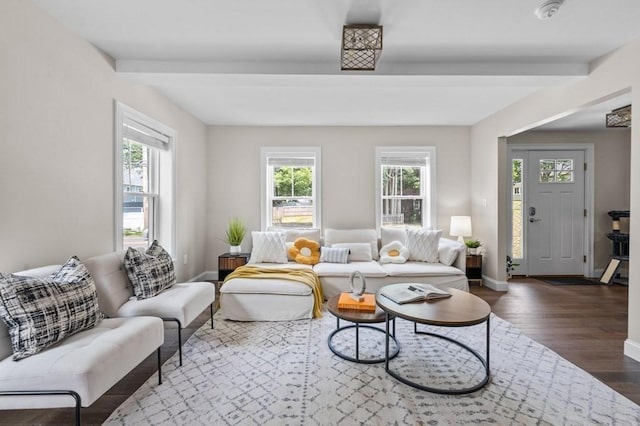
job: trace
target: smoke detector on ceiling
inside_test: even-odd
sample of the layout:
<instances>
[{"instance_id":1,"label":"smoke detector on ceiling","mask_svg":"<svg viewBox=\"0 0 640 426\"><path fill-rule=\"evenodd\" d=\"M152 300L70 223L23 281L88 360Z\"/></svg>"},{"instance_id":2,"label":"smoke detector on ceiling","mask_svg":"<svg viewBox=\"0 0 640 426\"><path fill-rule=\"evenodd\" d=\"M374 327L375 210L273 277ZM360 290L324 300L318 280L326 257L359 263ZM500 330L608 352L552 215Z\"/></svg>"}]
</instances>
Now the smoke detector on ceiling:
<instances>
[{"instance_id":1,"label":"smoke detector on ceiling","mask_svg":"<svg viewBox=\"0 0 640 426\"><path fill-rule=\"evenodd\" d=\"M565 0L547 0L534 11L535 15L539 18L537 19L545 20L550 18L557 13L560 8Z\"/></svg>"}]
</instances>

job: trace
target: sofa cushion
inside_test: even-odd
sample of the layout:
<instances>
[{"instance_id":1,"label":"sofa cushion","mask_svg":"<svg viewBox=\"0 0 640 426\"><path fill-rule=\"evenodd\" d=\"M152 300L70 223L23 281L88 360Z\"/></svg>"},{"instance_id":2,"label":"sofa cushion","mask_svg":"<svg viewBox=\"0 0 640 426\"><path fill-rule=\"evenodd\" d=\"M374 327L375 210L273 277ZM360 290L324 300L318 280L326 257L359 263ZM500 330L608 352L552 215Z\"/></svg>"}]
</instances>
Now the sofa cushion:
<instances>
[{"instance_id":1,"label":"sofa cushion","mask_svg":"<svg viewBox=\"0 0 640 426\"><path fill-rule=\"evenodd\" d=\"M438 252L439 242L442 232L441 230L431 230L424 228L407 228L407 241L406 245L409 250L410 254L409 260L428 262L438 262Z\"/></svg>"},{"instance_id":2,"label":"sofa cushion","mask_svg":"<svg viewBox=\"0 0 640 426\"><path fill-rule=\"evenodd\" d=\"M438 252L438 256L439 262L449 266L453 264L460 252L461 248L463 248L463 244L456 241L445 238L441 238L439 243Z\"/></svg>"},{"instance_id":3,"label":"sofa cushion","mask_svg":"<svg viewBox=\"0 0 640 426\"><path fill-rule=\"evenodd\" d=\"M285 242L285 234L282 232L272 232L252 231L252 239L253 245L251 255L249 262L250 264L271 262L276 263L288 263L287 252L287 248Z\"/></svg>"},{"instance_id":4,"label":"sofa cushion","mask_svg":"<svg viewBox=\"0 0 640 426\"><path fill-rule=\"evenodd\" d=\"M369 243L371 246L371 252L374 260L378 260L378 240L376 231L372 229L341 230L336 229L325 229L325 240L324 242L326 246L331 247L337 243Z\"/></svg>"},{"instance_id":5,"label":"sofa cushion","mask_svg":"<svg viewBox=\"0 0 640 426\"><path fill-rule=\"evenodd\" d=\"M380 233L381 241L381 245L384 246L394 241L398 241L404 245L406 245L406 241L407 235L405 225L400 227L381 227Z\"/></svg>"},{"instance_id":6,"label":"sofa cushion","mask_svg":"<svg viewBox=\"0 0 640 426\"><path fill-rule=\"evenodd\" d=\"M331 263L320 263L315 265L313 269L319 277L329 276L349 277L353 271L359 271L366 277L385 277L387 274L380 264L374 261L369 262L354 262L345 264Z\"/></svg>"},{"instance_id":7,"label":"sofa cushion","mask_svg":"<svg viewBox=\"0 0 640 426\"><path fill-rule=\"evenodd\" d=\"M309 229L285 229L285 230L273 228L268 231L280 232L284 232L285 238L285 242L294 242L299 238L305 238L320 243L321 235L320 229L315 228Z\"/></svg>"},{"instance_id":8,"label":"sofa cushion","mask_svg":"<svg viewBox=\"0 0 640 426\"><path fill-rule=\"evenodd\" d=\"M94 282L88 271L76 257L72 257L56 272L46 278L36 278L10 274L0 274L0 316L8 327L11 340L14 360L18 360L31 356L76 333L93 327L101 319Z\"/></svg>"},{"instance_id":9,"label":"sofa cushion","mask_svg":"<svg viewBox=\"0 0 640 426\"><path fill-rule=\"evenodd\" d=\"M130 247L127 250L124 257L124 266L137 298L141 300L155 296L164 290L174 284L176 279L173 261L170 255L154 240L152 244L145 253Z\"/></svg>"},{"instance_id":10,"label":"sofa cushion","mask_svg":"<svg viewBox=\"0 0 640 426\"><path fill-rule=\"evenodd\" d=\"M89 406L148 356L163 343L164 330L162 320L158 318L142 317L138 318L102 319L95 327L78 333L36 355L17 362L7 358L0 361L0 390L31 390L36 389L47 390L70 389L78 392L81 398L82 406ZM5 397L0 398L0 409L17 408L45 408L53 406L73 406L73 399L56 396Z\"/></svg>"},{"instance_id":11,"label":"sofa cushion","mask_svg":"<svg viewBox=\"0 0 640 426\"><path fill-rule=\"evenodd\" d=\"M344 264L348 263L349 250L348 248L330 247L321 247L321 253L320 262L329 263L335 263Z\"/></svg>"},{"instance_id":12,"label":"sofa cushion","mask_svg":"<svg viewBox=\"0 0 640 426\"><path fill-rule=\"evenodd\" d=\"M270 279L234 278L224 283L220 290L220 294L270 294L291 295L306 296L312 293L311 287L297 282L288 280Z\"/></svg>"},{"instance_id":13,"label":"sofa cushion","mask_svg":"<svg viewBox=\"0 0 640 426\"><path fill-rule=\"evenodd\" d=\"M410 261L404 264L385 264L381 266L386 273L390 276L402 277L423 276L439 276L460 275L464 275L464 272L457 268L439 263L430 263Z\"/></svg>"},{"instance_id":14,"label":"sofa cushion","mask_svg":"<svg viewBox=\"0 0 640 426\"><path fill-rule=\"evenodd\" d=\"M209 282L193 282L189 283L182 283L176 284L160 293L156 297L139 300L133 299L126 302L117 310L116 315L120 317L151 316L155 316L163 318L174 318L181 322L182 327L186 327L215 300L215 288L213 283Z\"/></svg>"},{"instance_id":15,"label":"sofa cushion","mask_svg":"<svg viewBox=\"0 0 640 426\"><path fill-rule=\"evenodd\" d=\"M347 248L349 251L348 257L348 261L351 262L361 261L363 262L372 261L372 257L371 246L369 243L338 243L332 245L332 248Z\"/></svg>"},{"instance_id":16,"label":"sofa cushion","mask_svg":"<svg viewBox=\"0 0 640 426\"><path fill-rule=\"evenodd\" d=\"M116 317L118 308L134 296L134 290L125 270L124 263L125 250L100 255L87 259L83 262L91 273L94 279L98 296L98 301L101 311L109 317Z\"/></svg>"}]
</instances>

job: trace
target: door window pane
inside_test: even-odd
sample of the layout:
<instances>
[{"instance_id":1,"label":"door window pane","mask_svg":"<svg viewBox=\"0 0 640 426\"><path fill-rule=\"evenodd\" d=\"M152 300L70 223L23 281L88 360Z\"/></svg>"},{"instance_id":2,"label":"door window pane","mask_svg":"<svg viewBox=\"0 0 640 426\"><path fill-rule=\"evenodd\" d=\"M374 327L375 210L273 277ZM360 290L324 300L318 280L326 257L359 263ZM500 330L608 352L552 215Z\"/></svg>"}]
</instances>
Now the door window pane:
<instances>
[{"instance_id":1,"label":"door window pane","mask_svg":"<svg viewBox=\"0 0 640 426\"><path fill-rule=\"evenodd\" d=\"M542 159L539 163L539 183L574 183L574 161L571 159Z\"/></svg>"},{"instance_id":2,"label":"door window pane","mask_svg":"<svg viewBox=\"0 0 640 426\"><path fill-rule=\"evenodd\" d=\"M520 259L524 257L523 252L523 230L524 226L523 215L523 182L522 178L523 160L522 158L512 159L512 230L511 253L511 257L515 259Z\"/></svg>"}]
</instances>

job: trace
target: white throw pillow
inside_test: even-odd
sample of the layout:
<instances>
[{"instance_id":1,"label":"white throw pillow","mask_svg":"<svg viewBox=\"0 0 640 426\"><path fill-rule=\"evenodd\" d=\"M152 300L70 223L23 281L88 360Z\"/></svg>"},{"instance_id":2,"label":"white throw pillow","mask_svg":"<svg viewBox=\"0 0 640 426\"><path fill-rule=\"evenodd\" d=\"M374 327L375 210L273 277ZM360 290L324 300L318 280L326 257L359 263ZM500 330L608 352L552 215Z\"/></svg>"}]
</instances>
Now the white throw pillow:
<instances>
[{"instance_id":1,"label":"white throw pillow","mask_svg":"<svg viewBox=\"0 0 640 426\"><path fill-rule=\"evenodd\" d=\"M405 225L400 227L381 227L381 233L380 231L381 241L381 245L386 246L392 242L397 241L406 246L406 241L407 235Z\"/></svg>"},{"instance_id":2,"label":"white throw pillow","mask_svg":"<svg viewBox=\"0 0 640 426\"><path fill-rule=\"evenodd\" d=\"M320 242L321 233L319 229L315 228L305 229L291 229L273 228L269 228L268 231L275 232L283 232L285 235L285 240L288 244L290 242L292 243L299 238L304 238L318 242Z\"/></svg>"},{"instance_id":3,"label":"white throw pillow","mask_svg":"<svg viewBox=\"0 0 640 426\"><path fill-rule=\"evenodd\" d=\"M349 248L321 247L321 252L320 263L340 263L344 264L348 263Z\"/></svg>"},{"instance_id":4,"label":"white throw pillow","mask_svg":"<svg viewBox=\"0 0 640 426\"><path fill-rule=\"evenodd\" d=\"M327 228L324 232L324 244L329 247L331 247L337 243L369 243L371 247L372 258L377 261L378 257L378 240L376 230L372 229L364 229L342 230Z\"/></svg>"},{"instance_id":5,"label":"white throw pillow","mask_svg":"<svg viewBox=\"0 0 640 426\"><path fill-rule=\"evenodd\" d=\"M281 232L270 232L252 231L252 235L253 247L249 263L287 263L287 250L285 242L285 235Z\"/></svg>"},{"instance_id":6,"label":"white throw pillow","mask_svg":"<svg viewBox=\"0 0 640 426\"><path fill-rule=\"evenodd\" d=\"M393 241L381 248L380 254L380 258L379 262L382 264L387 263L391 263L402 264L406 262L410 255L409 250L399 241Z\"/></svg>"},{"instance_id":7,"label":"white throw pillow","mask_svg":"<svg viewBox=\"0 0 640 426\"><path fill-rule=\"evenodd\" d=\"M438 253L439 241L443 230L430 230L422 228L407 228L407 241L406 245L410 252L410 260L434 263L438 263Z\"/></svg>"},{"instance_id":8,"label":"white throw pillow","mask_svg":"<svg viewBox=\"0 0 640 426\"><path fill-rule=\"evenodd\" d=\"M460 249L463 245L456 241L441 237L438 250L438 257L440 262L450 267L454 263L457 258Z\"/></svg>"},{"instance_id":9,"label":"white throw pillow","mask_svg":"<svg viewBox=\"0 0 640 426\"><path fill-rule=\"evenodd\" d=\"M338 243L331 246L333 248L346 248L349 250L349 254L348 258L349 262L360 261L372 261L371 245L368 243Z\"/></svg>"}]
</instances>

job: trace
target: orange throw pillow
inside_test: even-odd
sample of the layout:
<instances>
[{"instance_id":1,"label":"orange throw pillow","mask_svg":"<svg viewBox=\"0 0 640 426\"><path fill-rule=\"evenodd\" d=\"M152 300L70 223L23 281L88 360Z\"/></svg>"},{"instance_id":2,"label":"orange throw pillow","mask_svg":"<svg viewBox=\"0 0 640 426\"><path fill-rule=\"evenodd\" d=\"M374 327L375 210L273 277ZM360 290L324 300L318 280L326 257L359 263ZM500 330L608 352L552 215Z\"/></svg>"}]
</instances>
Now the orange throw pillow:
<instances>
[{"instance_id":1,"label":"orange throw pillow","mask_svg":"<svg viewBox=\"0 0 640 426\"><path fill-rule=\"evenodd\" d=\"M288 249L288 255L298 263L303 264L313 265L318 263L320 258L320 245L318 242L304 238L297 238L294 243L293 246Z\"/></svg>"}]
</instances>

